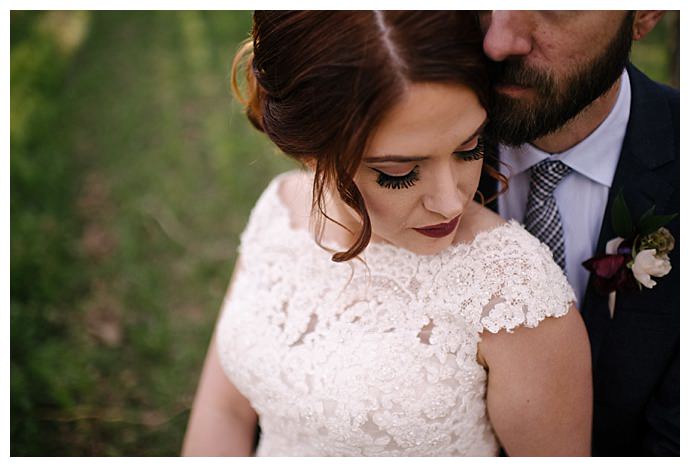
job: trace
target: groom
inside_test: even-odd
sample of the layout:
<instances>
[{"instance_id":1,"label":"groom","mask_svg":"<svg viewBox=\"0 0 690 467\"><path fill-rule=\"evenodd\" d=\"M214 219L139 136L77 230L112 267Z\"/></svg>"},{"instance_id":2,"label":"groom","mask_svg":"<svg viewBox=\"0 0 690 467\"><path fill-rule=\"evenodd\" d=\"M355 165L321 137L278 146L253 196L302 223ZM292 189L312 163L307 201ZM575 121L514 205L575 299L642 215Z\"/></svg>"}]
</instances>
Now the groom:
<instances>
[{"instance_id":1,"label":"groom","mask_svg":"<svg viewBox=\"0 0 690 467\"><path fill-rule=\"evenodd\" d=\"M679 456L679 248L679 222L676 218L666 226L675 238L675 249L670 253L671 271L665 277L655 278L656 287L617 291L615 304L594 289L591 274L581 263L604 252L606 243L615 237L611 215L614 197L621 191L635 221L653 205L657 214L679 213L679 92L652 81L628 62L631 43L644 37L664 15L657 11L496 11L481 13L485 52L493 62L496 96L491 115L493 137L504 144L498 146L501 172L510 176L510 189L493 205L504 217L517 219L549 246L573 286L592 346L594 389L594 411L592 449L594 455L639 456L646 455ZM484 194L496 192L496 183L487 177L479 187Z\"/></svg>"}]
</instances>

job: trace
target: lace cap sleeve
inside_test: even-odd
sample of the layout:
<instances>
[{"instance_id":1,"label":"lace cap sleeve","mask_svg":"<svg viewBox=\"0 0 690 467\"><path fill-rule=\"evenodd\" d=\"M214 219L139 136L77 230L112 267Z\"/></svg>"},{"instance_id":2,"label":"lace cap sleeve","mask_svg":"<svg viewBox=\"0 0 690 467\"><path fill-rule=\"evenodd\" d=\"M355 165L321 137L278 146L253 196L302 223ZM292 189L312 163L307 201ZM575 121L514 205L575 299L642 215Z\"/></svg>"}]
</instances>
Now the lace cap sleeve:
<instances>
[{"instance_id":1,"label":"lace cap sleeve","mask_svg":"<svg viewBox=\"0 0 690 467\"><path fill-rule=\"evenodd\" d=\"M238 250L242 255L252 254L252 249L260 248L272 239L279 239L284 237L286 228L289 227L289 214L281 203L279 196L279 188L282 180L294 174L295 170L277 176L272 180L263 192L252 209L246 226L240 237L240 243Z\"/></svg>"},{"instance_id":2,"label":"lace cap sleeve","mask_svg":"<svg viewBox=\"0 0 690 467\"><path fill-rule=\"evenodd\" d=\"M480 329L496 333L503 329L511 332L518 326L536 327L541 321L548 317L559 317L566 314L575 298L574 293L563 272L553 259L550 250L515 221L511 221L504 229L500 229L500 235L488 237L476 246L485 249L491 258L487 263L485 278L490 286L490 301L483 307L478 325Z\"/></svg>"}]
</instances>

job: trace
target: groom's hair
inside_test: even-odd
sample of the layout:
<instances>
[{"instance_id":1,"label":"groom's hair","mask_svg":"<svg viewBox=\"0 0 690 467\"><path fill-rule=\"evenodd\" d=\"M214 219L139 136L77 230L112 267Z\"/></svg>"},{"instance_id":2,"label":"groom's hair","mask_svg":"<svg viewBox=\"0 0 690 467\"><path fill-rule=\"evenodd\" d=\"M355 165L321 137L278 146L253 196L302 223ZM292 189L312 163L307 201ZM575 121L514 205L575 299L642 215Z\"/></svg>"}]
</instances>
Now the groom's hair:
<instances>
[{"instance_id":1,"label":"groom's hair","mask_svg":"<svg viewBox=\"0 0 690 467\"><path fill-rule=\"evenodd\" d=\"M343 201L360 216L362 227L353 245L346 251L333 254L333 261L345 261L357 256L367 245L371 236L371 224L362 196L353 180L369 138L386 113L399 101L409 84L429 82L464 85L473 90L484 107L489 108L490 91L487 60L482 52L482 36L476 14L470 12L410 11L258 11L254 14L252 36L234 58L232 79L234 92L245 105L247 116L254 126L265 133L285 153L300 162L315 168L312 209L323 226L325 188L335 189ZM244 77L245 91L243 96L238 81Z\"/></svg>"}]
</instances>

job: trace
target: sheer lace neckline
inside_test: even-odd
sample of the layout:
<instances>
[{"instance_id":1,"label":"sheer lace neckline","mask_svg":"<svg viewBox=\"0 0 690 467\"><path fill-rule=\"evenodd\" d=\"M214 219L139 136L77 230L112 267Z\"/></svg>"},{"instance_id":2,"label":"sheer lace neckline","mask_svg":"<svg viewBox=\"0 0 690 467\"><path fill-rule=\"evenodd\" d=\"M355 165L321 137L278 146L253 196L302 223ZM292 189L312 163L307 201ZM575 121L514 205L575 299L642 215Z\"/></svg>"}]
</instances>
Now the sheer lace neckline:
<instances>
[{"instance_id":1,"label":"sheer lace neckline","mask_svg":"<svg viewBox=\"0 0 690 467\"><path fill-rule=\"evenodd\" d=\"M384 253L397 253L417 257L421 259L429 259L440 256L454 255L461 251L467 251L486 237L499 234L505 230L521 226L516 220L510 220L498 225L478 232L471 241L454 243L438 253L429 255L419 254L391 243L371 242L363 252L363 257ZM281 185L287 177L298 173L302 176L308 176L302 171L292 171L280 175L274 179L269 188L271 196L277 208L280 219L284 224L287 231L303 242L307 242L318 247L314 234L311 230L293 225L290 209L281 198L279 191ZM344 250L348 248L334 241L322 241L321 243L324 247L337 251ZM325 254L332 254L325 250Z\"/></svg>"}]
</instances>

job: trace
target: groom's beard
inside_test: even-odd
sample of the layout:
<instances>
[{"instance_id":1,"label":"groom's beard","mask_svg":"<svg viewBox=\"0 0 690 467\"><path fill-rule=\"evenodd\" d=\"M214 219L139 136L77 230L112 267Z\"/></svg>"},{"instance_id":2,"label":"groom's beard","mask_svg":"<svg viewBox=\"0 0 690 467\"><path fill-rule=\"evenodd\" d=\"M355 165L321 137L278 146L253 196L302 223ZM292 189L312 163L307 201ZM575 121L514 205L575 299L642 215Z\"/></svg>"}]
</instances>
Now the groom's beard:
<instances>
[{"instance_id":1,"label":"groom's beard","mask_svg":"<svg viewBox=\"0 0 690 467\"><path fill-rule=\"evenodd\" d=\"M488 130L493 139L504 144L515 146L529 142L556 131L608 90L620 76L628 61L632 40L632 22L635 14L630 13L626 18L616 36L602 54L589 62L583 64L573 73L567 76L560 77L548 72L528 67L521 58L510 59L492 64L492 76L494 84L515 84L531 88L537 94L529 100L523 100L496 93L489 114L491 122Z\"/></svg>"}]
</instances>

